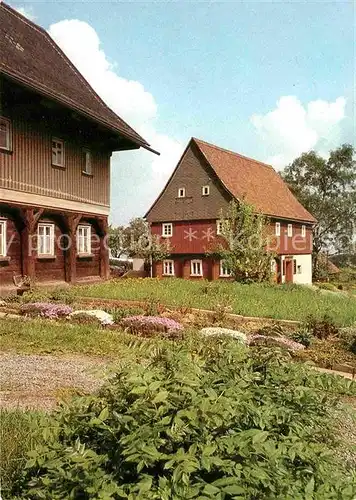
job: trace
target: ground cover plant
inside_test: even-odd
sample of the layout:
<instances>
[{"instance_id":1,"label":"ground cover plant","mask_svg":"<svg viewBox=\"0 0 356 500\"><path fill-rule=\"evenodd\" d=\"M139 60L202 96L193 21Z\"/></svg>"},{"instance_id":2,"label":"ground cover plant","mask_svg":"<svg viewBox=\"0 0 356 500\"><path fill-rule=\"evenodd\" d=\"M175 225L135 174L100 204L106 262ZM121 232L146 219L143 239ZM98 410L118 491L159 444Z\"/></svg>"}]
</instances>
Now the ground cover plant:
<instances>
[{"instance_id":1,"label":"ground cover plant","mask_svg":"<svg viewBox=\"0 0 356 500\"><path fill-rule=\"evenodd\" d=\"M351 295L326 294L306 286L288 285L281 286L257 284L244 285L239 283L221 282L192 281L180 279L158 280L160 279L139 279L113 280L109 282L77 287L72 291L78 296L125 300L148 301L156 301L166 306L191 307L213 310L218 303L223 306L227 303L233 313L249 316L255 316L304 321L306 316L310 315L316 318L321 318L328 314L332 315L334 321L340 326L348 326L356 322L356 297Z\"/></svg>"},{"instance_id":2,"label":"ground cover plant","mask_svg":"<svg viewBox=\"0 0 356 500\"><path fill-rule=\"evenodd\" d=\"M276 352L246 348L235 342L212 341L207 344L191 339L185 342L146 349L145 361L127 363L118 369L113 379L97 395L78 398L55 414L46 426L46 441L30 454L25 470L12 484L12 498L51 499L73 498L152 499L262 499L353 499L356 492L355 477L333 453L334 442L330 416L335 407L337 394L356 395L356 386L353 382L314 373L306 366L291 363Z\"/></svg>"}]
</instances>

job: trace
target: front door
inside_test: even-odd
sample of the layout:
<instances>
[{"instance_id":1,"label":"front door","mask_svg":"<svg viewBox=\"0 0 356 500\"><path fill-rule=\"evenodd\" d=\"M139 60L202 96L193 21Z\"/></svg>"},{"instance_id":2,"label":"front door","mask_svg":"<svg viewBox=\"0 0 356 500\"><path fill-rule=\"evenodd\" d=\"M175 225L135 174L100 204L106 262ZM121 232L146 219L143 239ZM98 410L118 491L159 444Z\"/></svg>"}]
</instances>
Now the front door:
<instances>
[{"instance_id":1,"label":"front door","mask_svg":"<svg viewBox=\"0 0 356 500\"><path fill-rule=\"evenodd\" d=\"M293 260L291 259L286 259L285 262L285 279L286 283L293 283Z\"/></svg>"}]
</instances>

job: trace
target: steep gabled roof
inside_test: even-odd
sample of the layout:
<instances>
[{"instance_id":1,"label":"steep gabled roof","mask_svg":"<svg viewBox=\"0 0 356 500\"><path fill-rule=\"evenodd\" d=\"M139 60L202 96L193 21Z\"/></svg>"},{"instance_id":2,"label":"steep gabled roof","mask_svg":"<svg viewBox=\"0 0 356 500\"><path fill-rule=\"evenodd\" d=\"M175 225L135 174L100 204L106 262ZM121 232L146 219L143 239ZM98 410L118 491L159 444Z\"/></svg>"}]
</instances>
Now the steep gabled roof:
<instances>
[{"instance_id":1,"label":"steep gabled roof","mask_svg":"<svg viewBox=\"0 0 356 500\"><path fill-rule=\"evenodd\" d=\"M228 150L219 147L196 138L192 138L165 187L146 215L146 218L158 201L163 195L168 185L179 167L186 151L194 143L227 192L238 201L243 199L265 215L277 218L301 221L314 224L317 220L305 209L292 193L279 174L269 165Z\"/></svg>"},{"instance_id":2,"label":"steep gabled roof","mask_svg":"<svg viewBox=\"0 0 356 500\"><path fill-rule=\"evenodd\" d=\"M269 165L228 150L219 147L193 137L193 140L228 191L237 199L244 199L258 210L266 215L288 219L299 220L313 223L316 222L315 218L308 212L292 193L279 174Z\"/></svg>"},{"instance_id":3,"label":"steep gabled roof","mask_svg":"<svg viewBox=\"0 0 356 500\"><path fill-rule=\"evenodd\" d=\"M130 140L138 147L142 147L151 150L148 143L133 129L123 120L112 111L96 93L85 79L44 29L29 20L0 0L0 72L44 95L72 109Z\"/></svg>"}]
</instances>

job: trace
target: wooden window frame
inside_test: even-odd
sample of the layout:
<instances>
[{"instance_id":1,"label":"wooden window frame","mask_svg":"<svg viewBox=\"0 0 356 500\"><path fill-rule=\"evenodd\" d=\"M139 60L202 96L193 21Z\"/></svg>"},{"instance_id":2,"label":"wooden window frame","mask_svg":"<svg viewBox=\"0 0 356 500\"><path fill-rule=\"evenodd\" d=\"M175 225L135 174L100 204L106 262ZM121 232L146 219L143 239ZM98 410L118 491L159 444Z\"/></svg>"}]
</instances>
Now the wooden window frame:
<instances>
[{"instance_id":1,"label":"wooden window frame","mask_svg":"<svg viewBox=\"0 0 356 500\"><path fill-rule=\"evenodd\" d=\"M167 259L163 261L163 276L175 276L174 260L170 259ZM166 265L168 268L168 273L167 270Z\"/></svg>"},{"instance_id":2,"label":"wooden window frame","mask_svg":"<svg viewBox=\"0 0 356 500\"><path fill-rule=\"evenodd\" d=\"M209 185L205 185L203 186L202 187L202 196L209 196L210 194L210 187Z\"/></svg>"},{"instance_id":3,"label":"wooden window frame","mask_svg":"<svg viewBox=\"0 0 356 500\"><path fill-rule=\"evenodd\" d=\"M6 151L11 152L12 150L12 125L11 120L5 117L1 116L0 117L0 124L5 124L6 128L6 140L7 144L4 146L0 146L0 151Z\"/></svg>"},{"instance_id":4,"label":"wooden window frame","mask_svg":"<svg viewBox=\"0 0 356 500\"><path fill-rule=\"evenodd\" d=\"M61 168L65 169L65 141L62 139L56 137L52 137L51 142L51 162L52 166ZM53 160L53 155L55 149L57 155L58 149L53 147L53 142L59 143L62 144L62 163L58 163Z\"/></svg>"},{"instance_id":5,"label":"wooden window frame","mask_svg":"<svg viewBox=\"0 0 356 500\"><path fill-rule=\"evenodd\" d=\"M48 222L39 222L37 228L37 254L39 258L44 257L54 257L55 255L54 248L55 250L55 224ZM41 251L41 239L43 242L43 246L42 250L47 250L47 246L46 242L47 234L40 234L40 228L49 228L50 232L49 236L50 240L48 251Z\"/></svg>"},{"instance_id":6,"label":"wooden window frame","mask_svg":"<svg viewBox=\"0 0 356 500\"><path fill-rule=\"evenodd\" d=\"M1 219L0 222L1 231L0 250L0 257L6 257L7 255L7 223L6 219Z\"/></svg>"},{"instance_id":7,"label":"wooden window frame","mask_svg":"<svg viewBox=\"0 0 356 500\"><path fill-rule=\"evenodd\" d=\"M91 225L87 224L79 224L77 228L76 237L77 250L77 254L80 256L90 256L91 254ZM84 233L83 238L80 234L81 231L85 232Z\"/></svg>"},{"instance_id":8,"label":"wooden window frame","mask_svg":"<svg viewBox=\"0 0 356 500\"><path fill-rule=\"evenodd\" d=\"M287 229L287 236L290 237L288 238L293 237L293 224L288 224Z\"/></svg>"},{"instance_id":9,"label":"wooden window frame","mask_svg":"<svg viewBox=\"0 0 356 500\"><path fill-rule=\"evenodd\" d=\"M81 173L87 176L93 176L92 163L92 154L91 150L87 148L83 148L84 162L84 167Z\"/></svg>"},{"instance_id":10,"label":"wooden window frame","mask_svg":"<svg viewBox=\"0 0 356 500\"><path fill-rule=\"evenodd\" d=\"M178 187L178 198L185 198L186 196L186 191L184 187L180 187L179 189ZM182 195L181 193L182 191Z\"/></svg>"},{"instance_id":11,"label":"wooden window frame","mask_svg":"<svg viewBox=\"0 0 356 500\"><path fill-rule=\"evenodd\" d=\"M165 238L171 238L173 235L173 223L162 223L162 237ZM169 228L169 232L167 234L166 229Z\"/></svg>"},{"instance_id":12,"label":"wooden window frame","mask_svg":"<svg viewBox=\"0 0 356 500\"><path fill-rule=\"evenodd\" d=\"M301 235L304 239L306 236L306 227L307 226L303 225L301 227Z\"/></svg>"},{"instance_id":13,"label":"wooden window frame","mask_svg":"<svg viewBox=\"0 0 356 500\"><path fill-rule=\"evenodd\" d=\"M224 265L224 261L222 260L220 260L219 267L219 277L224 278L229 278L232 276L231 271L228 271Z\"/></svg>"},{"instance_id":14,"label":"wooden window frame","mask_svg":"<svg viewBox=\"0 0 356 500\"><path fill-rule=\"evenodd\" d=\"M280 222L276 222L275 225L275 236L277 236L277 237L281 235L281 224Z\"/></svg>"},{"instance_id":15,"label":"wooden window frame","mask_svg":"<svg viewBox=\"0 0 356 500\"><path fill-rule=\"evenodd\" d=\"M202 277L203 275L203 263L201 259L192 259L190 263L190 275L193 277ZM194 268L195 265L199 265L200 267L200 273L193 272L195 271Z\"/></svg>"}]
</instances>

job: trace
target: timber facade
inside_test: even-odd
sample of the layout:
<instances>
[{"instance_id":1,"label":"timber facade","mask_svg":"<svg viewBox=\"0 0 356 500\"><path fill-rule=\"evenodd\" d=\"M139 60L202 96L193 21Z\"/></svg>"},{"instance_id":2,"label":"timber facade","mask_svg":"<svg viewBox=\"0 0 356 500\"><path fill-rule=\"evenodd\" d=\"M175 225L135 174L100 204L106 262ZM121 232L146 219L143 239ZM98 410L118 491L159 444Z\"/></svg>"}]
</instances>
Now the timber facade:
<instances>
[{"instance_id":1,"label":"timber facade","mask_svg":"<svg viewBox=\"0 0 356 500\"><path fill-rule=\"evenodd\" d=\"M171 177L163 190L146 215L153 234L169 242L171 254L166 260L154 264L153 274L157 277L178 277L197 280L204 279L232 279L223 262L215 259L211 256L217 247L225 243L221 235L220 220L221 213L226 211L231 200L245 200L254 206L256 210L268 216L270 237L269 250L277 256L271 263L274 279L278 282L310 283L312 278L312 229L315 219L296 199L274 169L270 166L197 139L192 138Z\"/></svg>"},{"instance_id":2,"label":"timber facade","mask_svg":"<svg viewBox=\"0 0 356 500\"><path fill-rule=\"evenodd\" d=\"M15 277L27 277L34 281L68 282L72 283L93 278L104 279L109 276L109 256L107 242L108 217L110 208L110 159L113 151L123 151L143 147L150 150L148 143L106 106L45 31L2 2L0 8L0 264L0 287L12 285Z\"/></svg>"}]
</instances>

